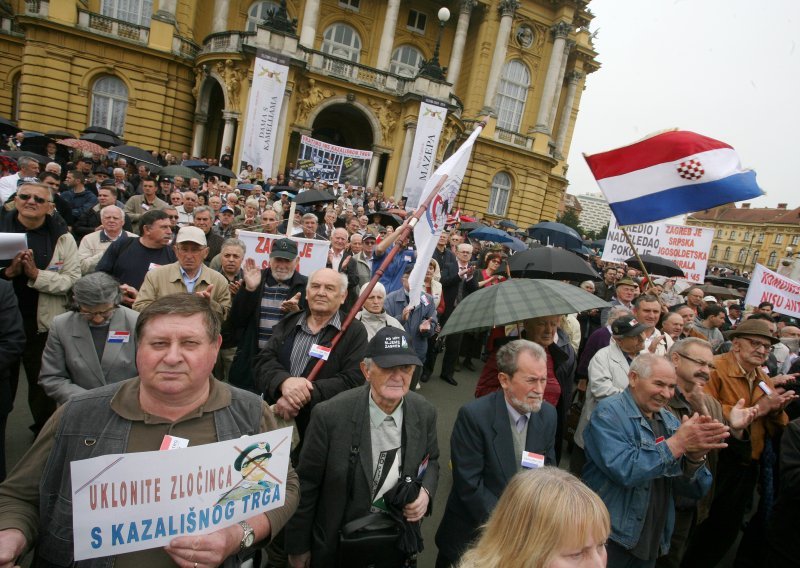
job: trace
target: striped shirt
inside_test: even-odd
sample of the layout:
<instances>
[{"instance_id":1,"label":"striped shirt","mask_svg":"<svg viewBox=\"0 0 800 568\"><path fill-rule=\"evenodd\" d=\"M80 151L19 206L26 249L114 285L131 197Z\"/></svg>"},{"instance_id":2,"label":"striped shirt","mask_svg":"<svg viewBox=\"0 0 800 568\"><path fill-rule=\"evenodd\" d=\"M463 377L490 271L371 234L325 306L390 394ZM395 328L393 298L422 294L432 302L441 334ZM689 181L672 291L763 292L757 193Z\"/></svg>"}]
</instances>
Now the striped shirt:
<instances>
[{"instance_id":1,"label":"striped shirt","mask_svg":"<svg viewBox=\"0 0 800 568\"><path fill-rule=\"evenodd\" d=\"M309 353L311 349L312 345L316 344L326 329L331 325L338 330L341 330L341 319L338 310L331 319L317 333L313 333L307 323L308 312L304 313L299 319L296 326L298 328L295 336L290 358L290 370L291 376L298 377L302 377L308 364L310 357Z\"/></svg>"},{"instance_id":2,"label":"striped shirt","mask_svg":"<svg viewBox=\"0 0 800 568\"><path fill-rule=\"evenodd\" d=\"M288 298L289 286L286 282L278 282L268 276L264 284L260 306L259 315L258 338L258 345L259 349L263 349L266 345L271 337L273 328L285 314L281 310L281 304ZM274 284L269 284L271 280Z\"/></svg>"}]
</instances>

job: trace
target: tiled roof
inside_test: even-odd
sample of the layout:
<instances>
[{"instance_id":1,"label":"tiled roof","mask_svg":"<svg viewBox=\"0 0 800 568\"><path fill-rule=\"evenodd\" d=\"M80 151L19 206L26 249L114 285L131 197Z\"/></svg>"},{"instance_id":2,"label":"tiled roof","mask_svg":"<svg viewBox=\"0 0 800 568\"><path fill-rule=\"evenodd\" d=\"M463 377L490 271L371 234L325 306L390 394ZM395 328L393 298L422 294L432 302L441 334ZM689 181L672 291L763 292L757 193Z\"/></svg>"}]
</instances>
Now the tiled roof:
<instances>
[{"instance_id":1,"label":"tiled roof","mask_svg":"<svg viewBox=\"0 0 800 568\"><path fill-rule=\"evenodd\" d=\"M793 209L763 208L749 209L751 208L738 208L728 205L694 213L689 216L687 220L725 222L746 224L761 223L789 224L796 225L800 224L800 207Z\"/></svg>"}]
</instances>

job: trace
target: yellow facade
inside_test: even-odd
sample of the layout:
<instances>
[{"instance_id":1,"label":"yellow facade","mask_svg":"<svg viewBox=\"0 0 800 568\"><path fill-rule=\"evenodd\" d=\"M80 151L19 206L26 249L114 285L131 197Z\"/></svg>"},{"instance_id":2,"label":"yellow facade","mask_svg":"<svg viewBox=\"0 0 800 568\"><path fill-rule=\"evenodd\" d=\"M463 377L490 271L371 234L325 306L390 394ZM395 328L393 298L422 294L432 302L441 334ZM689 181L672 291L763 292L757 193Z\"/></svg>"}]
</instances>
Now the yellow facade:
<instances>
[{"instance_id":1,"label":"yellow facade","mask_svg":"<svg viewBox=\"0 0 800 568\"><path fill-rule=\"evenodd\" d=\"M777 271L782 260L797 252L800 245L800 208L789 209L787 204L779 204L778 208L763 208L751 209L747 203L738 208L731 204L706 211L695 213L687 218L687 225L708 227L714 229L715 233L709 257L709 264L726 266L738 269L743 272L752 272L756 263Z\"/></svg>"},{"instance_id":2,"label":"yellow facade","mask_svg":"<svg viewBox=\"0 0 800 568\"><path fill-rule=\"evenodd\" d=\"M199 156L217 156L230 144L238 164L256 49L266 49L290 58L277 163L279 169L296 158L301 134L375 152L370 182L383 181L385 193L402 195L404 150L412 137L423 95L445 103L449 111L437 155L439 163L466 138L480 118L491 117L477 144L456 205L463 211L487 218L508 217L523 226L554 218L566 188L567 156L586 76L598 68L590 38L588 1L506 0L305 0L287 3L288 18L297 22L292 33L262 22L245 31L259 2L232 0L154 0L144 21L114 11L115 0L12 0L12 13L0 16L0 47L6 56L0 59L0 115L17 119L22 129L42 131L57 129L78 132L90 125L94 86L99 78L111 76L123 81L128 93L123 135L127 144ZM390 50L408 47L423 59L431 60L441 32L438 59L444 68L461 59L460 73L442 80L403 75L386 64L385 21L395 22ZM349 60L332 58L326 35L339 25L352 30L359 40ZM450 20L440 29L436 11L443 5L451 10ZM311 83L325 95L313 105L306 104ZM498 175L511 183L502 191L491 188ZM527 84L506 73L513 66L527 76ZM497 126L510 123L501 108L514 108L512 129ZM138 0L142 11L149 0Z\"/></svg>"}]
</instances>

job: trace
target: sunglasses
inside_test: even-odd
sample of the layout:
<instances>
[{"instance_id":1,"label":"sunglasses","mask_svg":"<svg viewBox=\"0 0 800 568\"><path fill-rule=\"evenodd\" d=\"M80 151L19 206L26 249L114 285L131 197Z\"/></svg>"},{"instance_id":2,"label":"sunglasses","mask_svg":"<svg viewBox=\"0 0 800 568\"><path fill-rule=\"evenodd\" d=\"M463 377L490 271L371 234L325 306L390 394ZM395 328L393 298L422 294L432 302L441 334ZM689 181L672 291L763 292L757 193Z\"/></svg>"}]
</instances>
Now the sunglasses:
<instances>
[{"instance_id":1,"label":"sunglasses","mask_svg":"<svg viewBox=\"0 0 800 568\"><path fill-rule=\"evenodd\" d=\"M179 218L179 216L175 215L176 216L170 215L169 214L168 218L174 220L178 220Z\"/></svg>"},{"instance_id":2,"label":"sunglasses","mask_svg":"<svg viewBox=\"0 0 800 568\"><path fill-rule=\"evenodd\" d=\"M49 202L48 199L36 196L30 194L26 194L18 193L17 198L24 202L26 202L32 199L38 204L44 204Z\"/></svg>"}]
</instances>

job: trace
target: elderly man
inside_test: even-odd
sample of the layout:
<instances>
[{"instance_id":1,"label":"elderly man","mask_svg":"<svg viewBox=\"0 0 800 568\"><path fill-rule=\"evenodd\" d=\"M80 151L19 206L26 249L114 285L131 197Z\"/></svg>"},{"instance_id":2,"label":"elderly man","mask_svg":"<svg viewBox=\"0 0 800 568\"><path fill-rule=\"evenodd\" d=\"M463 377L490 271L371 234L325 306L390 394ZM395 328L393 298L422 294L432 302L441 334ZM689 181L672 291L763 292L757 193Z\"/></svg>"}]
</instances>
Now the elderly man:
<instances>
[{"instance_id":1,"label":"elderly man","mask_svg":"<svg viewBox=\"0 0 800 568\"><path fill-rule=\"evenodd\" d=\"M727 441L729 447L725 451L730 455L736 455L738 459L749 459L750 451L749 437L745 435L744 429L752 422L757 412L755 407L745 408L743 398L731 409L730 422L725 419L720 402L704 392L704 388L710 377L710 371L714 368L712 347L708 342L698 338L686 338L671 346L668 356L676 371L677 381L674 394L666 408L680 419L691 417L695 413L710 417L722 423L727 423L730 427L731 436ZM700 501L682 497L676 498L675 523L669 553L659 558L656 565L659 568L679 568L686 546L696 524L703 521L708 514L713 496L713 488ZM709 471L715 477L719 456L719 451L710 451L707 457Z\"/></svg>"},{"instance_id":2,"label":"elderly man","mask_svg":"<svg viewBox=\"0 0 800 568\"><path fill-rule=\"evenodd\" d=\"M155 268L147 273L132 308L141 312L151 303L161 297L173 294L184 293L195 294L209 301L212 309L223 321L227 315L231 305L231 297L227 281L222 275L206 266L203 262L208 254L208 246L202 230L197 227L184 227L179 230L174 247L177 262L168 265Z\"/></svg>"},{"instance_id":3,"label":"elderly man","mask_svg":"<svg viewBox=\"0 0 800 568\"><path fill-rule=\"evenodd\" d=\"M101 271L83 277L76 282L73 288L73 297L78 309L58 316L53 320L42 358L42 368L38 379L39 383L48 395L59 404L64 404L71 398L88 390L127 379L136 375L136 343L133 333L139 313L119 305L121 298L118 281Z\"/></svg>"},{"instance_id":4,"label":"elderly man","mask_svg":"<svg viewBox=\"0 0 800 568\"><path fill-rule=\"evenodd\" d=\"M280 223L278 215L273 209L267 209L261 213L261 232L268 234L278 235L278 227Z\"/></svg>"},{"instance_id":5,"label":"elderly man","mask_svg":"<svg viewBox=\"0 0 800 568\"><path fill-rule=\"evenodd\" d=\"M637 320L633 315L621 315L611 325L611 337L609 345L599 350L590 361L588 368L588 381L585 400L575 434L575 445L570 466L570 470L576 475L581 476L585 462L585 445L583 434L593 412L600 400L621 392L627 388L630 363L643 350L646 332L650 326Z\"/></svg>"},{"instance_id":6,"label":"elderly man","mask_svg":"<svg viewBox=\"0 0 800 568\"><path fill-rule=\"evenodd\" d=\"M208 260L212 259L221 252L222 245L225 239L213 230L214 214L212 209L207 206L201 206L194 209L193 225L201 229L205 236L209 250Z\"/></svg>"},{"instance_id":7,"label":"elderly man","mask_svg":"<svg viewBox=\"0 0 800 568\"><path fill-rule=\"evenodd\" d=\"M100 210L100 229L89 234L82 239L78 249L78 253L81 266L81 271L84 275L92 272L110 245L120 238L137 238L134 233L123 230L125 216L123 210L115 205L109 205Z\"/></svg>"},{"instance_id":8,"label":"elderly man","mask_svg":"<svg viewBox=\"0 0 800 568\"><path fill-rule=\"evenodd\" d=\"M4 204L12 195L18 191L18 184L19 180L29 178L34 178L39 174L40 168L40 164L36 159L26 156L22 156L17 161L19 171L14 174L0 178L0 205Z\"/></svg>"},{"instance_id":9,"label":"elderly man","mask_svg":"<svg viewBox=\"0 0 800 568\"><path fill-rule=\"evenodd\" d=\"M156 183L155 179L146 177L142 179L141 184L142 194L133 196L128 199L125 205L125 211L131 220L133 227L133 231L137 233L142 215L148 211L162 209L168 204L156 195Z\"/></svg>"},{"instance_id":10,"label":"elderly man","mask_svg":"<svg viewBox=\"0 0 800 568\"><path fill-rule=\"evenodd\" d=\"M103 208L113 205L122 208L122 203L117 200L117 191L113 184L106 182L106 184L99 189L97 195L97 204L87 211L78 219L73 222L73 234L78 242L80 243L85 236L95 232L100 228L102 224L100 212ZM128 231L132 231L132 226L129 218L123 213L124 224L122 228Z\"/></svg>"},{"instance_id":11,"label":"elderly man","mask_svg":"<svg viewBox=\"0 0 800 568\"><path fill-rule=\"evenodd\" d=\"M335 566L339 530L345 525L372 512L386 512L383 496L404 478L417 480L422 484L417 497L403 508L406 522L416 523L430 513L439 475L436 411L432 404L409 390L412 376L421 362L410 347L410 341L402 330L387 327L380 330L369 343L361 367L368 384L318 405L307 431L298 466L301 488L301 503L286 529L286 547L292 568ZM388 548L379 559L384 566L392 558L397 566L403 566L406 558L399 550Z\"/></svg>"},{"instance_id":12,"label":"elderly man","mask_svg":"<svg viewBox=\"0 0 800 568\"><path fill-rule=\"evenodd\" d=\"M686 305L692 308L696 317L701 316L705 304L703 300L705 294L702 289L696 286L693 286L684 292L686 299Z\"/></svg>"},{"instance_id":13,"label":"elderly man","mask_svg":"<svg viewBox=\"0 0 800 568\"><path fill-rule=\"evenodd\" d=\"M669 312L663 315L661 321L661 330L663 334L668 336L672 339L673 343L679 341L683 330L684 322L682 317L680 314L673 312Z\"/></svg>"},{"instance_id":14,"label":"elderly man","mask_svg":"<svg viewBox=\"0 0 800 568\"><path fill-rule=\"evenodd\" d=\"M140 176L138 180L138 186L136 189L127 178L126 170L122 167L115 167L112 172L114 180L113 180L118 192L118 194L122 200L128 200L138 191L143 191L142 183L148 176ZM138 171L142 171L141 166Z\"/></svg>"},{"instance_id":15,"label":"elderly man","mask_svg":"<svg viewBox=\"0 0 800 568\"><path fill-rule=\"evenodd\" d=\"M475 267L471 262L473 247L467 243L459 243L455 254L456 260L454 265L448 262L449 267L447 285L445 283L445 270L440 263L443 278L442 283L445 306L445 310L442 320L444 324L460 301L478 288L478 279L474 277ZM472 336L467 334L450 334L446 338L440 377L451 386L458 386L454 376L462 344L466 338L468 342L472 342ZM454 231L450 236L450 242L463 238ZM468 371L471 363L466 363ZM455 271L455 278L453 278L453 271ZM433 258L437 257L436 251Z\"/></svg>"},{"instance_id":16,"label":"elderly man","mask_svg":"<svg viewBox=\"0 0 800 568\"><path fill-rule=\"evenodd\" d=\"M9 566L28 547L36 546L38 560L49 565L71 565L73 561L70 461L87 457L126 452L158 451L166 434L184 438L194 446L266 432L277 428L273 414L257 396L236 389L214 379L211 374L220 344L219 320L206 301L194 295L181 294L160 299L141 314L135 331L139 342L136 360L139 376L77 396L60 408L0 489L0 565ZM257 542L278 533L296 508L299 499L297 478L290 466L286 483L285 504L280 508L256 514L244 522L206 534L174 538L166 548L141 551L111 559L115 566L217 566L239 566L238 553L248 547L252 530ZM73 443L76 435L91 440L91 444Z\"/></svg>"},{"instance_id":17,"label":"elderly man","mask_svg":"<svg viewBox=\"0 0 800 568\"><path fill-rule=\"evenodd\" d=\"M15 255L13 259L0 261L0 277L12 281L22 316L27 342L21 359L29 385L28 401L34 420L32 429L37 434L55 409L55 405L37 383L41 365L41 358L53 318L67 310L67 293L80 276L80 266L75 241L60 218L49 215L53 205L50 188L36 181L23 181L14 196L14 209L0 208L0 232L25 234L28 248ZM11 370L12 401L15 397L19 371L18 362Z\"/></svg>"},{"instance_id":18,"label":"elderly man","mask_svg":"<svg viewBox=\"0 0 800 568\"><path fill-rule=\"evenodd\" d=\"M665 408L673 394L677 379L672 364L662 357L647 353L638 356L631 364L629 375L630 384L624 391L600 401L593 413L584 433L585 448L587 460L582 480L601 497L608 508L611 519L611 533L607 547L609 567L652 568L659 556L668 553L674 522L674 496L680 494L697 500L709 490L713 481L704 459L708 451L727 447L724 441L728 436L728 427L708 417L695 415L682 423Z\"/></svg>"},{"instance_id":19,"label":"elderly man","mask_svg":"<svg viewBox=\"0 0 800 568\"><path fill-rule=\"evenodd\" d=\"M714 366L704 390L720 402L726 419L731 420L731 412L742 398L746 406L756 406L758 413L749 430L752 449L748 460L720 459L714 498L708 518L697 527L684 558L684 566L714 566L722 559L736 539L759 476L759 462L767 440L782 431L789 420L783 408L798 397L790 390L785 392L776 386L763 370L772 345L779 341L774 336L769 322L759 319L748 319L727 335L732 341L731 351L714 357Z\"/></svg>"},{"instance_id":20,"label":"elderly man","mask_svg":"<svg viewBox=\"0 0 800 568\"><path fill-rule=\"evenodd\" d=\"M130 305L134 302L147 273L154 268L175 262L176 257L173 249L170 245L173 235L168 215L162 210L152 210L143 214L140 220L142 237L129 239L118 239L108 247L98 263L96 269L109 274L120 282L123 293L122 303Z\"/></svg>"},{"instance_id":21,"label":"elderly man","mask_svg":"<svg viewBox=\"0 0 800 568\"><path fill-rule=\"evenodd\" d=\"M234 209L227 205L220 209L219 213L218 220L213 227L213 231L223 239L231 238L235 236L235 229L233 221L234 219L235 213Z\"/></svg>"},{"instance_id":22,"label":"elderly man","mask_svg":"<svg viewBox=\"0 0 800 568\"><path fill-rule=\"evenodd\" d=\"M326 266L340 272L345 272L350 261L349 257L353 254L347 249L348 237L347 229L341 228L336 228L333 232L331 239L331 245L329 249L327 262Z\"/></svg>"},{"instance_id":23,"label":"elderly man","mask_svg":"<svg viewBox=\"0 0 800 568\"><path fill-rule=\"evenodd\" d=\"M24 350L26 341L22 315L19 310L18 302L11 282L0 279L0 483L6 478L6 460L5 455L6 427L7 419L13 408L12 381L12 369L18 369L18 360Z\"/></svg>"},{"instance_id":24,"label":"elderly man","mask_svg":"<svg viewBox=\"0 0 800 568\"><path fill-rule=\"evenodd\" d=\"M178 216L179 214L178 225L181 227L193 224L194 218L194 214L198 204L198 199L197 194L192 191L188 191L183 194L182 203L177 206Z\"/></svg>"},{"instance_id":25,"label":"elderly man","mask_svg":"<svg viewBox=\"0 0 800 568\"><path fill-rule=\"evenodd\" d=\"M541 346L526 340L515 340L501 347L497 353L498 378L502 389L468 403L460 409L451 436L451 458L453 474L453 484L442 520L436 534L436 542L439 552L436 564L437 568L455 566L470 543L476 539L480 527L489 517L503 491L513 475L523 469L555 464L554 443L557 417L555 409L543 399L547 381L547 354Z\"/></svg>"},{"instance_id":26,"label":"elderly man","mask_svg":"<svg viewBox=\"0 0 800 568\"><path fill-rule=\"evenodd\" d=\"M343 316L339 311L347 292L347 277L331 269L320 269L310 275L306 290L307 310L288 314L273 327L271 337L255 360L254 371L256 387L284 418L296 417L297 425L301 438L305 431L313 406L342 392L362 385L364 380L359 366L366 350L367 332L362 323L354 320L344 333L334 349L330 349L331 341L340 330ZM320 358L325 362L313 383L306 378Z\"/></svg>"},{"instance_id":27,"label":"elderly man","mask_svg":"<svg viewBox=\"0 0 800 568\"><path fill-rule=\"evenodd\" d=\"M611 307L618 306L622 306L633 312L633 301L636 297L638 286L632 279L626 277L618 280L615 284L615 295L610 302ZM610 308L604 308L601 313L601 325L606 325L606 322Z\"/></svg>"},{"instance_id":28,"label":"elderly man","mask_svg":"<svg viewBox=\"0 0 800 568\"><path fill-rule=\"evenodd\" d=\"M324 240L324 236L317 234L318 226L318 221L317 216L313 213L307 213L302 216L301 232L300 237L308 239L317 239Z\"/></svg>"}]
</instances>

